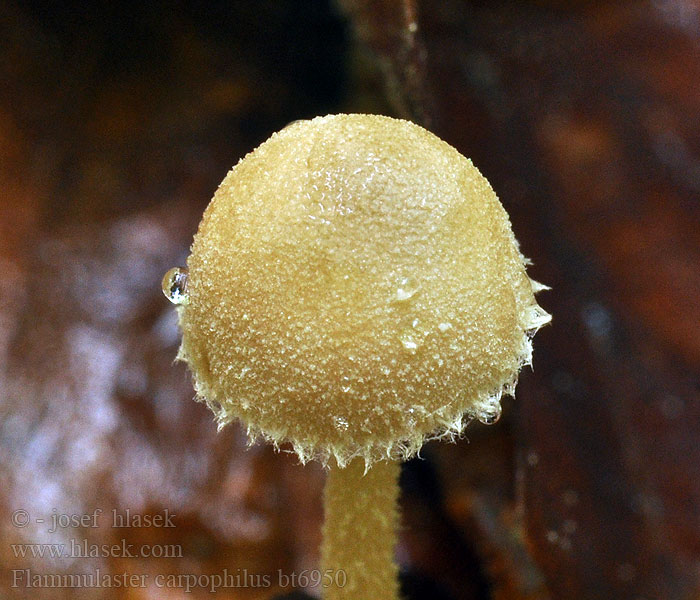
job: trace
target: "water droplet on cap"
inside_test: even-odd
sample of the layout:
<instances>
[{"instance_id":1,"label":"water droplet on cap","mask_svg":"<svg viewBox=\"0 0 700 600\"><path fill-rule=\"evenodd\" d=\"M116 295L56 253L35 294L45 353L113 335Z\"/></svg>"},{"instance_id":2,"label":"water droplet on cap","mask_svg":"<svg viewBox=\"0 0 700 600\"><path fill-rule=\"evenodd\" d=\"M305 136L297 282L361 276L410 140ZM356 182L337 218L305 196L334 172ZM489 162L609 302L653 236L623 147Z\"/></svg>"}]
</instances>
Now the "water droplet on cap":
<instances>
[{"instance_id":1,"label":"water droplet on cap","mask_svg":"<svg viewBox=\"0 0 700 600\"><path fill-rule=\"evenodd\" d=\"M414 278L406 277L400 279L398 286L396 290L395 299L397 301L405 301L409 299L418 291L420 286Z\"/></svg>"},{"instance_id":2,"label":"water droplet on cap","mask_svg":"<svg viewBox=\"0 0 700 600\"><path fill-rule=\"evenodd\" d=\"M167 271L162 280L162 291L171 303L178 305L186 303L188 299L187 290L188 270L184 267L174 267Z\"/></svg>"},{"instance_id":3,"label":"water droplet on cap","mask_svg":"<svg viewBox=\"0 0 700 600\"><path fill-rule=\"evenodd\" d=\"M497 402L482 409L477 412L476 416L479 421L484 424L489 425L494 424L500 419L502 410L500 403Z\"/></svg>"}]
</instances>

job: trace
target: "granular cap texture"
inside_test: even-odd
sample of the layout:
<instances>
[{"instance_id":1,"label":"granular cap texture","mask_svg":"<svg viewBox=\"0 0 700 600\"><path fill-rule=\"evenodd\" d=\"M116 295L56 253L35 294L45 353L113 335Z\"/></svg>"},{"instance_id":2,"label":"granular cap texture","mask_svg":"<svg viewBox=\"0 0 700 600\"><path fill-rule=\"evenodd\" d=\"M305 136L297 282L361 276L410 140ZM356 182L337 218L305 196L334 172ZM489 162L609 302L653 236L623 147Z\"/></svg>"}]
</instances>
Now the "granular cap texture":
<instances>
[{"instance_id":1,"label":"granular cap texture","mask_svg":"<svg viewBox=\"0 0 700 600\"><path fill-rule=\"evenodd\" d=\"M213 409L222 425L237 417L245 423L252 438L261 436L276 444L290 442L302 460L335 458L341 466L355 456L364 457L367 465L380 458L406 458L416 453L427 438L458 434L472 416L485 421L500 412L500 394L513 391L520 368L531 360L530 335L550 318L535 302L536 285L528 277L508 217L491 187L471 162L431 133L411 122L373 115L333 115L290 124L240 161L226 176L204 214L188 260L188 301L178 308L183 337L180 356L190 364L198 394Z\"/></svg>"}]
</instances>

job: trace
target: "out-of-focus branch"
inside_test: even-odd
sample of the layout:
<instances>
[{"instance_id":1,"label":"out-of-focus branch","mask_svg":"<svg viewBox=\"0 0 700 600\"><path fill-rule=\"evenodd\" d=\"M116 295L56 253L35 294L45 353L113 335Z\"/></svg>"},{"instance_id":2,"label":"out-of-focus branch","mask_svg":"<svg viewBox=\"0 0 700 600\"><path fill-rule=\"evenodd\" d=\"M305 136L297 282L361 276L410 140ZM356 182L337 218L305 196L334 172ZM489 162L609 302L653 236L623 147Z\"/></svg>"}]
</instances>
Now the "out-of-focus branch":
<instances>
[{"instance_id":1,"label":"out-of-focus branch","mask_svg":"<svg viewBox=\"0 0 700 600\"><path fill-rule=\"evenodd\" d=\"M388 97L400 117L405 118L429 127L432 120L432 103L427 83L426 52L420 32L420 20L415 0L338 0L341 7L353 23L357 36L365 44L376 54L379 64L384 73Z\"/></svg>"}]
</instances>

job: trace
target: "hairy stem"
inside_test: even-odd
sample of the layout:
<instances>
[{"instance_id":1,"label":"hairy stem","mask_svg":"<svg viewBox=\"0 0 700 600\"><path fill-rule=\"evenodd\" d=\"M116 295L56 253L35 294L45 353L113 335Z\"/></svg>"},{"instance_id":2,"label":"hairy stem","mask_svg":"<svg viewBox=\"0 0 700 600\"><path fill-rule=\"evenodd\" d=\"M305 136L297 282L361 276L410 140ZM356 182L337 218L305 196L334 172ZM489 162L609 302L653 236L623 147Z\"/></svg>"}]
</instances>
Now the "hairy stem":
<instances>
[{"instance_id":1,"label":"hairy stem","mask_svg":"<svg viewBox=\"0 0 700 600\"><path fill-rule=\"evenodd\" d=\"M345 468L332 467L328 473L324 494L325 519L321 552L322 573L329 573L334 583L324 589L324 600L397 600L399 591L398 580L398 567L394 559L398 521L398 505L400 463L392 461L381 461L375 464L364 475L364 461L355 459Z\"/></svg>"}]
</instances>

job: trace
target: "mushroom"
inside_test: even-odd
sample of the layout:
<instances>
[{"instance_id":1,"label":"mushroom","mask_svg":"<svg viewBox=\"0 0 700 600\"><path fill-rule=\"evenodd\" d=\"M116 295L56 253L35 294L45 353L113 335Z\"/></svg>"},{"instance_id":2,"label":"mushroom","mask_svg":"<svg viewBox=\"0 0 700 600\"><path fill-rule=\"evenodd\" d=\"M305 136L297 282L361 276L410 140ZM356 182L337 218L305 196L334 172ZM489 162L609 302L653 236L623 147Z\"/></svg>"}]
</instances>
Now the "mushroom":
<instances>
[{"instance_id":1,"label":"mushroom","mask_svg":"<svg viewBox=\"0 0 700 600\"><path fill-rule=\"evenodd\" d=\"M502 393L513 393L520 367L531 362L531 335L551 317L537 305L533 293L544 287L530 280L508 217L490 185L468 159L438 137L411 122L375 115L345 114L293 122L245 157L228 173L203 215L185 270L177 268L165 275L164 292L177 304L183 341L178 356L190 365L197 394L215 413L221 427L236 418L246 424L250 439L262 438L277 447L289 443L302 463L314 459L327 466L322 572L330 575L327 598L398 598L397 567L393 558L396 536L399 462L415 455L427 439L457 437L472 418L488 424L498 419Z\"/></svg>"}]
</instances>

